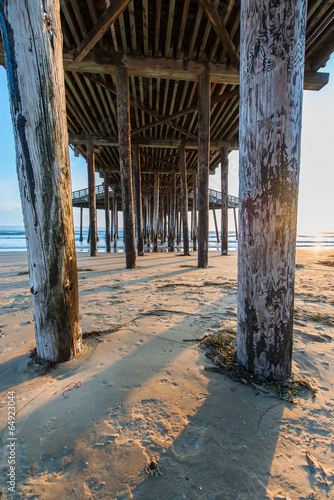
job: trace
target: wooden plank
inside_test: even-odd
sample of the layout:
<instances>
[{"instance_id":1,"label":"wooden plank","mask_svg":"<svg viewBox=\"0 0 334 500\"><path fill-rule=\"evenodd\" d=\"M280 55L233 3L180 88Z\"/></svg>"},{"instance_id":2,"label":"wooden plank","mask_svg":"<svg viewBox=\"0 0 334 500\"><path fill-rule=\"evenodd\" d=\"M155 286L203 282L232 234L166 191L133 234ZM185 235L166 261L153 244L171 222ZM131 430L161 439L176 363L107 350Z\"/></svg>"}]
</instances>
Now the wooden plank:
<instances>
[{"instance_id":1,"label":"wooden plank","mask_svg":"<svg viewBox=\"0 0 334 500\"><path fill-rule=\"evenodd\" d=\"M133 192L132 169L130 130L130 114L129 91L129 82L127 69L124 67L119 67L116 72L117 107L120 161L120 168L122 183L122 201L124 226L123 230L125 247L126 261L126 269L136 268L135 224L134 223L134 201Z\"/></svg>"},{"instance_id":2,"label":"wooden plank","mask_svg":"<svg viewBox=\"0 0 334 500\"><path fill-rule=\"evenodd\" d=\"M232 62L238 70L240 63L239 56L226 28L224 25L217 9L211 0L198 0L208 18L220 39L228 54Z\"/></svg>"},{"instance_id":3,"label":"wooden plank","mask_svg":"<svg viewBox=\"0 0 334 500\"><path fill-rule=\"evenodd\" d=\"M298 189L300 162L303 82L306 14L306 0L293 0L287 10L285 3L277 4L275 14L281 23L272 23L267 0L244 0L241 5L241 74L240 107L239 228L238 259L238 312L237 353L238 361L252 373L276 380L283 380L291 374L294 297L295 258L296 241ZM280 45L281 51L274 52L271 48L284 38L283 26L295 26L289 35L289 43ZM281 62L292 58L294 62L292 67ZM263 58L264 54L271 54L269 59ZM256 55L251 49L257 45Z\"/></svg>"},{"instance_id":4,"label":"wooden plank","mask_svg":"<svg viewBox=\"0 0 334 500\"><path fill-rule=\"evenodd\" d=\"M179 33L178 44L177 42L176 56L177 60L181 55L181 50L184 36L185 28L188 12L190 0L184 0L183 11L180 28Z\"/></svg>"},{"instance_id":5,"label":"wooden plank","mask_svg":"<svg viewBox=\"0 0 334 500\"><path fill-rule=\"evenodd\" d=\"M95 51L88 54L83 61L74 61L73 52L66 49L64 51L64 67L65 71L110 74L115 74L117 66L126 66L128 69L129 76L140 76L150 78L156 78L192 81L197 80L198 76L205 71L209 74L211 82L224 83L234 85L239 85L239 72L228 64L199 61L168 59L161 57L155 57L135 56L123 54L107 54ZM329 73L321 73L313 71L305 71L304 90L319 90L325 86L329 80Z\"/></svg>"},{"instance_id":6,"label":"wooden plank","mask_svg":"<svg viewBox=\"0 0 334 500\"><path fill-rule=\"evenodd\" d=\"M210 80L208 75L204 73L200 76L198 82L199 90L198 105L199 103L198 116L198 267L203 268L208 267L208 253L209 231L209 163L210 139Z\"/></svg>"},{"instance_id":7,"label":"wooden plank","mask_svg":"<svg viewBox=\"0 0 334 500\"><path fill-rule=\"evenodd\" d=\"M3 0L0 4L0 28L5 52L8 84L16 152L17 170L25 228L28 258L30 290L33 308L37 355L45 360L63 362L78 354L81 349L81 332L79 321L78 282L74 236L69 157L62 55L62 37L55 34L61 32L59 2L47 2L47 8L38 0L26 2ZM45 113L46 102L48 107Z\"/></svg>"},{"instance_id":8,"label":"wooden plank","mask_svg":"<svg viewBox=\"0 0 334 500\"><path fill-rule=\"evenodd\" d=\"M227 255L228 251L228 152L227 148L222 148L220 156L221 170L221 255Z\"/></svg>"},{"instance_id":9,"label":"wooden plank","mask_svg":"<svg viewBox=\"0 0 334 500\"><path fill-rule=\"evenodd\" d=\"M183 144L179 149L180 178L181 180L181 210L183 225L183 241L184 255L189 255L189 240L188 217L188 193L187 180L186 161L186 157L185 148Z\"/></svg>"},{"instance_id":10,"label":"wooden plank","mask_svg":"<svg viewBox=\"0 0 334 500\"><path fill-rule=\"evenodd\" d=\"M96 44L100 40L104 34L116 20L129 4L132 0L113 0L110 5L102 15L97 22L82 41L75 52L74 60L78 62L82 61L85 57Z\"/></svg>"}]
</instances>

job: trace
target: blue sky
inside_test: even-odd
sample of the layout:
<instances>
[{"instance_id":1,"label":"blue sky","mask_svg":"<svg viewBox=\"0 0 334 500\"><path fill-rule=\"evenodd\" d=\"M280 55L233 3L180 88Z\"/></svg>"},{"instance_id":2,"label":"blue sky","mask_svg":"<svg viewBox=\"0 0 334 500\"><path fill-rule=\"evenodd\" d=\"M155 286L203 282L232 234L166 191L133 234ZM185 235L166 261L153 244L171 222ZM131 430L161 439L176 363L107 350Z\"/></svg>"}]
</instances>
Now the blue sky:
<instances>
[{"instance_id":1,"label":"blue sky","mask_svg":"<svg viewBox=\"0 0 334 500\"><path fill-rule=\"evenodd\" d=\"M334 54L322 71L330 72L331 76L329 84L319 92L304 91L302 138L302 152L300 182L298 226L299 232L314 231L334 232L334 164L333 153L334 131ZM15 156L15 151L9 107L7 84L5 70L0 66L0 173L1 187L0 210L0 224L9 226L16 225L23 226L19 192L16 173ZM87 171L85 163L81 157L76 158L70 153L71 164L72 190L87 188ZM238 196L238 153L234 152L229 155L230 162L229 175L229 194ZM220 169L218 168L215 176L210 176L210 188L220 190ZM99 226L103 227L103 213L99 210L98 219ZM74 210L75 225L79 224L79 215L78 210ZM233 228L233 216L230 212L229 225ZM88 223L88 212L84 216L84 224ZM103 183L97 174L96 179L97 184ZM213 229L213 220L211 219L209 228Z\"/></svg>"}]
</instances>

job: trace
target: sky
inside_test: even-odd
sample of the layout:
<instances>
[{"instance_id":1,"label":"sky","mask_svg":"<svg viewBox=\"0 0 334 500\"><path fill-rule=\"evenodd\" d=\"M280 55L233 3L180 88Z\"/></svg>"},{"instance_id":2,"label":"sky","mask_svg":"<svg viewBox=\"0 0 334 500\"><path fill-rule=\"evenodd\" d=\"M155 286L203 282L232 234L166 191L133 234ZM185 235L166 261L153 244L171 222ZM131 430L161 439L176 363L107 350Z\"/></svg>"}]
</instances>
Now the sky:
<instances>
[{"instance_id":1,"label":"sky","mask_svg":"<svg viewBox=\"0 0 334 500\"><path fill-rule=\"evenodd\" d=\"M298 220L298 230L300 235L306 232L334 232L334 157L333 153L334 131L334 53L324 69L320 70L331 74L329 84L319 92L311 91L304 91L302 131L302 150L300 174ZM0 226L23 226L20 198L16 172L15 151L9 103L6 75L4 68L0 67L0 179L1 185L0 208ZM83 157L75 158L70 149L72 190L87 188L87 169ZM238 152L234 151L229 156L229 194L238 196ZM210 188L220 191L220 167L217 167L215 175L210 175ZM102 228L104 224L104 216L103 211L98 211L98 226ZM229 229L234 230L233 212L229 209ZM79 226L79 209L74 209L74 220L75 226ZM88 225L88 210L84 210L84 225ZM210 215L210 230L214 230L212 213ZM101 184L102 180L96 173L96 185ZM218 224L220 224L220 214L217 210Z\"/></svg>"}]
</instances>

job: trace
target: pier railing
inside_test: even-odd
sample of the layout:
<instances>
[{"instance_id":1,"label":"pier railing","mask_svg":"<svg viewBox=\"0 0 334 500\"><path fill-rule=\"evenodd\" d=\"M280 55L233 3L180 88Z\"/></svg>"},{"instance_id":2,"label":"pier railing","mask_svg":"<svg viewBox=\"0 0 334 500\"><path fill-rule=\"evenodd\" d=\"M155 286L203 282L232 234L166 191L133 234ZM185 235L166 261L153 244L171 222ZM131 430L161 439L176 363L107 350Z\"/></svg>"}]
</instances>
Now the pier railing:
<instances>
[{"instance_id":1,"label":"pier railing","mask_svg":"<svg viewBox=\"0 0 334 500\"><path fill-rule=\"evenodd\" d=\"M72 192L72 201L75 206L81 203L88 202L88 196L89 190L87 188ZM221 192L216 191L209 188L209 203L217 203L217 205L221 205ZM100 200L104 198L104 185L102 184L95 187L96 200ZM239 202L238 198L234 196L228 195L228 206L232 208L233 206L234 208L238 207ZM109 187L109 197L111 197L113 193L112 187ZM191 191L189 194L189 198L193 198L193 194Z\"/></svg>"}]
</instances>

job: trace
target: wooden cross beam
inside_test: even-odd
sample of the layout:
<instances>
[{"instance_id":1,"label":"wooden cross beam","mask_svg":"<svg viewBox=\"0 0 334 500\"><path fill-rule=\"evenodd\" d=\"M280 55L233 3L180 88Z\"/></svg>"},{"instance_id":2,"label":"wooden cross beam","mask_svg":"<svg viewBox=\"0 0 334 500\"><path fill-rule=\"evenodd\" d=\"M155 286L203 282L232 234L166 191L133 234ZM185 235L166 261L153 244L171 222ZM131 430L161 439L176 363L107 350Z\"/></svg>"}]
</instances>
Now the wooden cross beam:
<instances>
[{"instance_id":1,"label":"wooden cross beam","mask_svg":"<svg viewBox=\"0 0 334 500\"><path fill-rule=\"evenodd\" d=\"M152 110L139 101L135 99L130 98L130 104L135 107L136 107L145 113L157 119L163 119L162 115ZM88 73L84 73L83 75L95 83L101 86L112 93L116 95L116 90L114 86L110 84L107 84L99 78ZM197 140L197 136L177 125L172 123L168 123L169 126L177 131L193 140ZM131 130L131 136L133 133ZM166 121L169 122L168 118Z\"/></svg>"},{"instance_id":2,"label":"wooden cross beam","mask_svg":"<svg viewBox=\"0 0 334 500\"><path fill-rule=\"evenodd\" d=\"M160 139L140 138L135 141L140 147L151 148L177 149L184 143L186 149L193 150L198 150L198 145L197 141L185 141L177 139ZM72 145L79 144L86 144L89 140L95 145L109 147L118 147L118 137L106 137L81 135L73 135L69 134L69 141ZM210 150L219 150L225 147L229 150L239 150L239 142L217 141L210 141Z\"/></svg>"},{"instance_id":3,"label":"wooden cross beam","mask_svg":"<svg viewBox=\"0 0 334 500\"><path fill-rule=\"evenodd\" d=\"M198 110L198 104L193 105L187 108L174 113L168 116L163 117L160 119L150 123L131 130L132 135L139 133L143 131L152 127L158 126L164 123L194 112ZM239 90L238 88L234 90L215 97L211 99L211 104L215 104L226 101L231 98L239 95Z\"/></svg>"},{"instance_id":4,"label":"wooden cross beam","mask_svg":"<svg viewBox=\"0 0 334 500\"><path fill-rule=\"evenodd\" d=\"M139 76L149 78L157 78L178 80L193 81L197 80L200 74L206 73L209 74L211 82L215 83L235 85L239 85L239 71L227 64L223 63L216 63L205 61L198 61L186 60L158 57L134 56L117 53L107 53L95 51L91 51L83 61L75 61L73 51L65 50L63 53L63 62L65 71L70 71L82 73L109 74L115 74L117 66L127 66L129 76ZM304 76L304 90L319 90L325 86L329 80L329 73L319 73L315 71L305 71Z\"/></svg>"},{"instance_id":5,"label":"wooden cross beam","mask_svg":"<svg viewBox=\"0 0 334 500\"><path fill-rule=\"evenodd\" d=\"M132 0L113 0L110 5L102 15L97 22L85 37L80 44L75 52L74 59L77 63L78 62L82 61L85 57L96 44L115 21L126 8Z\"/></svg>"},{"instance_id":6,"label":"wooden cross beam","mask_svg":"<svg viewBox=\"0 0 334 500\"><path fill-rule=\"evenodd\" d=\"M211 0L197 0L203 9L214 29L216 33L220 39L224 47L229 55L231 60L238 70L240 65L240 60L236 48L233 43L231 39L227 30L224 25L217 9Z\"/></svg>"}]
</instances>

